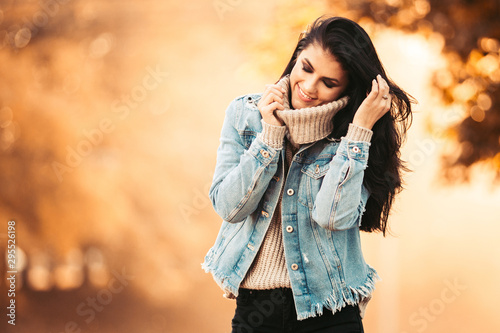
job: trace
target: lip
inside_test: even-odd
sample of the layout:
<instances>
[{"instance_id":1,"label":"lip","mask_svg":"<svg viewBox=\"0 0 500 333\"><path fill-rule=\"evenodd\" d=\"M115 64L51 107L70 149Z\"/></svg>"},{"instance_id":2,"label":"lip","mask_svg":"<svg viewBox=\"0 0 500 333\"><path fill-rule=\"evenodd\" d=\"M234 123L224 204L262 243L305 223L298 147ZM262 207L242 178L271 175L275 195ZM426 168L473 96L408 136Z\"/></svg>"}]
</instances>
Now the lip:
<instances>
[{"instance_id":1,"label":"lip","mask_svg":"<svg viewBox=\"0 0 500 333\"><path fill-rule=\"evenodd\" d=\"M307 102L312 102L314 99L315 98L311 98L305 94L298 84L297 85L297 94L302 101Z\"/></svg>"}]
</instances>

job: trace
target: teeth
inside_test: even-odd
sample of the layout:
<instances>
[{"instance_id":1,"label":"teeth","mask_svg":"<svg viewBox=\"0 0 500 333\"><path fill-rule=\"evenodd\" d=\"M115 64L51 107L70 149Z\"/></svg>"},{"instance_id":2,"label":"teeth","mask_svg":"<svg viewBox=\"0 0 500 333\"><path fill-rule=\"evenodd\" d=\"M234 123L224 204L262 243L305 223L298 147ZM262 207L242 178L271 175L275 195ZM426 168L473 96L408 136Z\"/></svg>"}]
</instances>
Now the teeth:
<instances>
[{"instance_id":1,"label":"teeth","mask_svg":"<svg viewBox=\"0 0 500 333\"><path fill-rule=\"evenodd\" d=\"M313 98L308 95L299 87L300 93L305 97L312 100Z\"/></svg>"}]
</instances>

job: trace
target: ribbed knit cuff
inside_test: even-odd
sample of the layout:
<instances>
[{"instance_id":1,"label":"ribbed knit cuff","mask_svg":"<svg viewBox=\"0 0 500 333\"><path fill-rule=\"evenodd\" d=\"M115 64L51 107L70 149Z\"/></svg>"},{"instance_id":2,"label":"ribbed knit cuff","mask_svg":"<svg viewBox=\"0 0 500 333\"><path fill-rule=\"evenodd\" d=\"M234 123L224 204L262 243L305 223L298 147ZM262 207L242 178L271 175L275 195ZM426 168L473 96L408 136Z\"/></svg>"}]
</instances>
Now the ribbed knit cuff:
<instances>
[{"instance_id":1,"label":"ribbed knit cuff","mask_svg":"<svg viewBox=\"0 0 500 333\"><path fill-rule=\"evenodd\" d=\"M286 132L286 126L277 126L266 123L263 119L261 121L263 129L261 133L259 133L260 139L266 144L275 149L281 149L283 146L284 137Z\"/></svg>"},{"instance_id":2,"label":"ribbed knit cuff","mask_svg":"<svg viewBox=\"0 0 500 333\"><path fill-rule=\"evenodd\" d=\"M370 130L350 123L349 126L348 131L345 137L349 140L354 141L361 141L370 142L373 134L373 131Z\"/></svg>"}]
</instances>

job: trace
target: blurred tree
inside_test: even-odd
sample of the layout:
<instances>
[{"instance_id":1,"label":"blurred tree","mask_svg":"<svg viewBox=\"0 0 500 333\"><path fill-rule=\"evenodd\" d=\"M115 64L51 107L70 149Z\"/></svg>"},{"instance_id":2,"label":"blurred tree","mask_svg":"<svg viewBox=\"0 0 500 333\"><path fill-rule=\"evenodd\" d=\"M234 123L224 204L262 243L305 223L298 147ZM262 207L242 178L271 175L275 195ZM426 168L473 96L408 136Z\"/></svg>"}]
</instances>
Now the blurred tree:
<instances>
[{"instance_id":1,"label":"blurred tree","mask_svg":"<svg viewBox=\"0 0 500 333\"><path fill-rule=\"evenodd\" d=\"M81 128L92 129L103 115L99 114L110 102L102 98L96 98L96 91L107 91L112 85L116 91L120 88L113 79L122 67L117 64L116 50L112 48L115 37L106 32L119 25L122 18L111 15L105 17L97 15L94 2L81 7L82 1L60 4L55 1L42 2L34 1L4 1L0 7L0 168L0 211L6 218L18 220L25 241L33 248L46 248L63 254L70 249L93 238L95 216L95 196L91 195L90 187L95 186L95 178L90 182L74 176L86 173L83 157L74 152L85 141L81 134ZM98 160L108 145L108 138L102 138L102 144L84 148L96 151L87 160Z\"/></svg>"},{"instance_id":2,"label":"blurred tree","mask_svg":"<svg viewBox=\"0 0 500 333\"><path fill-rule=\"evenodd\" d=\"M467 180L469 166L483 162L489 164L495 172L497 179L500 179L500 102L499 96L500 72L500 19L500 0L418 0L414 1L392 0L371 2L365 1L349 2L350 7L360 11L360 16L370 17L377 23L424 34L436 32L443 36L445 43L443 53L448 61L448 67L435 73L433 83L440 92L443 99L448 105L461 105L465 107L467 116L448 130L448 137L455 141L458 147L453 154L443 155L444 174L450 180Z\"/></svg>"},{"instance_id":3,"label":"blurred tree","mask_svg":"<svg viewBox=\"0 0 500 333\"><path fill-rule=\"evenodd\" d=\"M259 61L262 65L265 73L274 73L279 75L296 43L297 31L305 28L307 24L322 14L345 16L358 22L373 36L384 26L421 34L429 38L436 38L437 34L444 42L443 55L449 63L447 67L434 73L433 84L445 103L450 106L465 109L466 116L445 131L446 138L456 146L450 154L443 152L443 172L448 180L467 180L471 165L486 163L496 174L496 178L500 181L500 99L499 95L500 73L500 19L500 0L494 0L326 0L315 3L316 11L307 6L300 6L302 1L280 1L276 24L273 30L255 50L264 59ZM288 50L276 50L274 41L277 36L290 46Z\"/></svg>"},{"instance_id":4,"label":"blurred tree","mask_svg":"<svg viewBox=\"0 0 500 333\"><path fill-rule=\"evenodd\" d=\"M164 25L164 13L175 17L163 7L165 2L151 0L147 3L130 0L76 0L72 1L4 0L0 5L0 220L16 220L20 246L26 252L29 267L34 266L33 254L49 257L47 268L54 276L66 268L68 255L92 246L100 249L112 269L142 272L133 285L142 292L144 299L162 302L183 296L192 275L187 270L199 270L198 261L194 266L188 259L192 251L179 251L181 245L187 248L196 241L184 224L170 217L176 208L178 192L165 189L186 187L185 179L167 169L169 156L165 157L153 126L158 121L151 109L163 101L153 98L164 93L159 84L166 75L153 55L163 35L157 32L174 26ZM0 237L0 251L5 247L4 238ZM159 12L156 22L151 23L155 11ZM47 282L45 289L53 288ZM168 182L175 177L176 183Z\"/></svg>"}]
</instances>

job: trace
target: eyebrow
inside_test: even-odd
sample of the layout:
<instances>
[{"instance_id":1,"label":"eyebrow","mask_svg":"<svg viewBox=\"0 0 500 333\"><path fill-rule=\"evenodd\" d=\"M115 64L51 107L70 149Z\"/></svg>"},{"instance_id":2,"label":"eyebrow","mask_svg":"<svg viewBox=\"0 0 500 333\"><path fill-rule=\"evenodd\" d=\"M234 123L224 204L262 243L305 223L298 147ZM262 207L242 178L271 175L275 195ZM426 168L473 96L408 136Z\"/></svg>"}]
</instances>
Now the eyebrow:
<instances>
[{"instance_id":1,"label":"eyebrow","mask_svg":"<svg viewBox=\"0 0 500 333\"><path fill-rule=\"evenodd\" d=\"M335 83L340 84L339 80L335 79L336 78L322 77L325 79L330 80ZM304 58L303 61L305 61L314 71L314 68L310 62L307 58Z\"/></svg>"}]
</instances>

